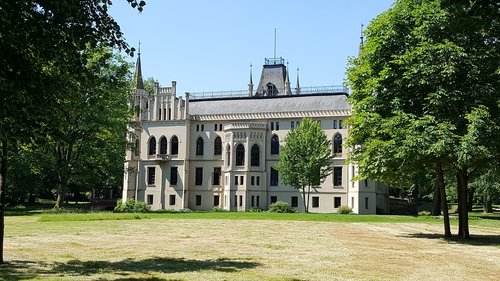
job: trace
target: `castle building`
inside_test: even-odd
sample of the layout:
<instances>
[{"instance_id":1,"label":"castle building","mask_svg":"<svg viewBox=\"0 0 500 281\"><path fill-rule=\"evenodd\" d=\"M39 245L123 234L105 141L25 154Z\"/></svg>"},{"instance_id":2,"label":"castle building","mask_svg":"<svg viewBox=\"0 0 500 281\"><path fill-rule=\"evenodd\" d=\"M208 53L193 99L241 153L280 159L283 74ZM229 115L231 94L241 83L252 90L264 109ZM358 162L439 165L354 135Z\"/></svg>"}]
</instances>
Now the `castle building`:
<instances>
[{"instance_id":1,"label":"castle building","mask_svg":"<svg viewBox=\"0 0 500 281\"><path fill-rule=\"evenodd\" d=\"M331 149L334 157L332 173L310 197L309 211L321 213L335 213L340 206L350 206L356 214L375 214L377 209L386 210L387 192L382 184L371 181L352 181L357 172L356 165L345 163L348 150L342 145L349 132L343 121L351 115L351 107L347 101L348 90L344 87L300 87L298 73L295 89L290 88L289 71L282 58L265 59L258 86L254 89L251 69L248 90L236 92L186 93L184 97L177 96L175 80L169 87L161 87L156 83L152 94L144 90L139 52L136 67L134 96L130 104L135 108L135 115L129 128L131 148L126 152L123 200L130 198L146 202L152 210L173 209L211 210L214 206L233 211L245 211L255 208L267 210L272 202L285 201L298 210L303 211L302 196L300 192L282 183L278 171L274 168L278 162L280 149L288 132L298 126L303 118L307 117L320 122L321 126L332 145Z\"/></svg>"}]
</instances>

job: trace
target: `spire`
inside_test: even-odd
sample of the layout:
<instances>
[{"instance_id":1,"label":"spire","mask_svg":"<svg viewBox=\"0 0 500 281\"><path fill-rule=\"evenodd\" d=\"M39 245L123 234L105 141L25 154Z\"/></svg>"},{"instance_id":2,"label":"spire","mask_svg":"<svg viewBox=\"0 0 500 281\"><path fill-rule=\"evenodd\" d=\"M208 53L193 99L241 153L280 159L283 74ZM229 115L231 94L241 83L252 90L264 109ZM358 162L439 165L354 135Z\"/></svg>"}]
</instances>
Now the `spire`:
<instances>
[{"instance_id":1,"label":"spire","mask_svg":"<svg viewBox=\"0 0 500 281\"><path fill-rule=\"evenodd\" d=\"M289 70L288 72L289 67L287 66L289 66L289 62L287 61L286 65L287 63L286 75L286 81L284 82L290 83L289 74Z\"/></svg>"},{"instance_id":2,"label":"spire","mask_svg":"<svg viewBox=\"0 0 500 281\"><path fill-rule=\"evenodd\" d=\"M140 45L140 41L139 43L138 52L138 56L136 64L135 74L134 75L134 79L135 89L144 89L141 66L141 59L140 54L141 56Z\"/></svg>"},{"instance_id":3,"label":"spire","mask_svg":"<svg viewBox=\"0 0 500 281\"><path fill-rule=\"evenodd\" d=\"M361 23L360 39L359 52L361 52L361 49L364 43L363 29L364 25Z\"/></svg>"},{"instance_id":4,"label":"spire","mask_svg":"<svg viewBox=\"0 0 500 281\"><path fill-rule=\"evenodd\" d=\"M249 84L252 84L253 85L252 70L252 64L250 64L250 80Z\"/></svg>"},{"instance_id":5,"label":"spire","mask_svg":"<svg viewBox=\"0 0 500 281\"><path fill-rule=\"evenodd\" d=\"M299 75L299 68L297 68L297 75L296 84L295 93L296 95L300 95L300 90Z\"/></svg>"},{"instance_id":6,"label":"spire","mask_svg":"<svg viewBox=\"0 0 500 281\"><path fill-rule=\"evenodd\" d=\"M285 94L287 95L291 95L290 84L289 73L288 68L289 70L288 65L288 60L287 62L287 66L285 72L286 70L285 86Z\"/></svg>"},{"instance_id":7,"label":"spire","mask_svg":"<svg viewBox=\"0 0 500 281\"><path fill-rule=\"evenodd\" d=\"M252 71L252 64L250 64L250 78L248 86L248 94L250 97L253 96L253 88L254 84L253 86Z\"/></svg>"}]
</instances>

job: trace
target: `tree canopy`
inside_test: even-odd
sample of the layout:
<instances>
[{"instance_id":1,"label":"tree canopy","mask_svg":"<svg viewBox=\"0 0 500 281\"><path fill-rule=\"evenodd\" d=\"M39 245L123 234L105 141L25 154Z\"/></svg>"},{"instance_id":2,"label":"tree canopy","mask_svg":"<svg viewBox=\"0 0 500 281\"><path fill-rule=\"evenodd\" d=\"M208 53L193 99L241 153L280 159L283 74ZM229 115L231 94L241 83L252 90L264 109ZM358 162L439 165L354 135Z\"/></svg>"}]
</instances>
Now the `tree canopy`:
<instances>
[{"instance_id":1,"label":"tree canopy","mask_svg":"<svg viewBox=\"0 0 500 281\"><path fill-rule=\"evenodd\" d=\"M348 82L352 90L349 100L353 105L353 116L349 121L351 127L348 145L354 148L349 160L359 164L360 177L377 179L387 183L395 182L403 185L416 174L416 167L434 167L437 179L443 179L443 169L456 174L460 211L460 225L459 236L469 237L467 213L467 184L470 177L480 172L483 164L498 156L498 138L500 134L498 128L500 112L498 97L500 79L500 23L498 19L499 1L401 0L397 0L390 9L373 20L365 31L366 42L360 49L359 56L350 60L348 68Z\"/></svg>"},{"instance_id":2,"label":"tree canopy","mask_svg":"<svg viewBox=\"0 0 500 281\"><path fill-rule=\"evenodd\" d=\"M306 118L304 118L298 127L290 131L284 140L285 144L281 149L279 157L279 163L276 167L281 175L282 182L295 188L302 191L303 202L306 213L309 209L309 202L310 192L321 185L333 169L332 164L331 145L329 141L317 121Z\"/></svg>"}]
</instances>

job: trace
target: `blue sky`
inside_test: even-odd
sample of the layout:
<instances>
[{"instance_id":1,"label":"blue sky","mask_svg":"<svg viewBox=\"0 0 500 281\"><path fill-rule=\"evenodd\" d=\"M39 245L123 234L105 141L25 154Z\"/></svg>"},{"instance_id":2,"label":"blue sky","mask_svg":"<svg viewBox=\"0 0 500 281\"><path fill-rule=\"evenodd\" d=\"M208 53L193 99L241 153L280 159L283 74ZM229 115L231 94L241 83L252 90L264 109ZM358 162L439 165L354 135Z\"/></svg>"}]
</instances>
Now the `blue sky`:
<instances>
[{"instance_id":1,"label":"blue sky","mask_svg":"<svg viewBox=\"0 0 500 281\"><path fill-rule=\"evenodd\" d=\"M300 86L340 85L344 82L347 57L357 55L360 39L360 24L368 25L369 21L390 7L394 0L311 0L307 1L289 0L274 0L232 1L228 0L196 1L190 0L176 1L148 0L143 12L139 13L130 7L125 0L118 0L113 2L110 13L120 25L129 45L136 47L141 41L141 56L143 77L154 77L162 86L169 86L172 80L176 80L178 93L206 91L231 90L246 90L248 85L250 64L253 65L253 82L257 84L265 57L273 57L274 47L274 29L277 29L277 57L282 57L289 62L290 78L293 86L296 82L297 68L300 68Z\"/></svg>"}]
</instances>

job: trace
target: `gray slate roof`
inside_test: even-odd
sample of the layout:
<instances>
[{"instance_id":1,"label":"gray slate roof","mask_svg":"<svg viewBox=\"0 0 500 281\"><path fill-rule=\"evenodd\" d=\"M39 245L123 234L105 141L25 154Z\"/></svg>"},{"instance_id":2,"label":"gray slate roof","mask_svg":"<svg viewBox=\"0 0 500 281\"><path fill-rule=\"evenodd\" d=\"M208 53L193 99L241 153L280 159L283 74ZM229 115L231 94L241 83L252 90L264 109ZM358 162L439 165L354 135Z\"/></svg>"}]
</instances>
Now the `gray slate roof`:
<instances>
[{"instance_id":1,"label":"gray slate roof","mask_svg":"<svg viewBox=\"0 0 500 281\"><path fill-rule=\"evenodd\" d=\"M245 113L264 113L287 112L321 111L332 110L350 110L351 108L347 101L347 96L342 94L337 94L333 95L313 95L291 96L286 96L267 98L224 99L202 100L190 101L189 108L189 114L194 115L234 114Z\"/></svg>"}]
</instances>

